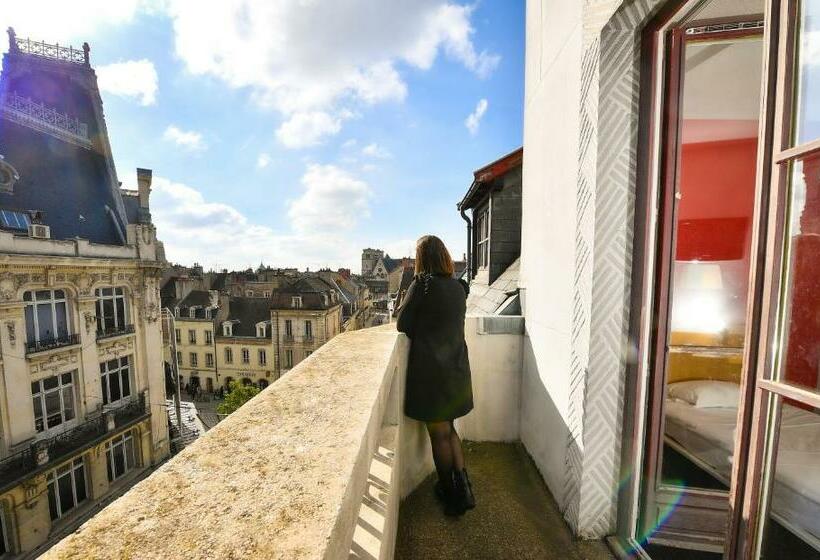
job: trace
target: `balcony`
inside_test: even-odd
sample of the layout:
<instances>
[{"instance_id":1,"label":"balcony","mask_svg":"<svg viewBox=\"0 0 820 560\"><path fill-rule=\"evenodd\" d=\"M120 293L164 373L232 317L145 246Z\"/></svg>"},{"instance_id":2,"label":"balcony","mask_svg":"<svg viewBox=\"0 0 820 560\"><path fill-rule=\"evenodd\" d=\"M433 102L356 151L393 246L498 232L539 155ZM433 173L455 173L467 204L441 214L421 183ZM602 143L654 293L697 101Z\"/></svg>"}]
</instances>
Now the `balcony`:
<instances>
[{"instance_id":1,"label":"balcony","mask_svg":"<svg viewBox=\"0 0 820 560\"><path fill-rule=\"evenodd\" d=\"M36 440L28 447L0 460L0 489L7 488L34 474L48 469L52 465L81 451L96 444L107 437L110 432L127 428L148 416L143 395L140 395L114 408L54 436Z\"/></svg>"},{"instance_id":2,"label":"balcony","mask_svg":"<svg viewBox=\"0 0 820 560\"><path fill-rule=\"evenodd\" d=\"M68 536L42 558L119 558L139 552L142 557L175 559L233 557L293 559L382 558L612 558L600 542L576 543L519 438L523 348L523 319L519 317L468 317L465 329L470 350L476 410L455 423L465 441L465 453L480 505L461 519L446 519L432 496L433 466L423 425L402 415L404 375L410 341L391 325L345 333L335 337L235 413L225 419L84 526L83 532Z\"/></svg>"},{"instance_id":3,"label":"balcony","mask_svg":"<svg viewBox=\"0 0 820 560\"><path fill-rule=\"evenodd\" d=\"M25 346L27 355L38 353L64 347L76 345L80 342L78 334L69 334L65 335L37 340L27 341Z\"/></svg>"},{"instance_id":4,"label":"balcony","mask_svg":"<svg viewBox=\"0 0 820 560\"><path fill-rule=\"evenodd\" d=\"M126 325L118 325L97 330L96 338L98 340L131 334L135 333L135 328L133 324L128 324Z\"/></svg>"}]
</instances>

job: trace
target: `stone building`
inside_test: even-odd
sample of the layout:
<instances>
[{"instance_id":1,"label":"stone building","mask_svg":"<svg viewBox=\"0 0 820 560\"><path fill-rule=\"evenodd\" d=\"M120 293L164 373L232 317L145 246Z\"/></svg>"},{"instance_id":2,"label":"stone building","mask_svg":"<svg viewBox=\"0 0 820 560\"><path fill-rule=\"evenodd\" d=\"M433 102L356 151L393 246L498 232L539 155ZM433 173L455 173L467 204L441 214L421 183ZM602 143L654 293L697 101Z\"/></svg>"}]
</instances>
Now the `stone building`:
<instances>
[{"instance_id":1,"label":"stone building","mask_svg":"<svg viewBox=\"0 0 820 560\"><path fill-rule=\"evenodd\" d=\"M95 73L89 62L89 48L76 49L20 39L9 29L9 51L4 55L0 87L0 391L0 556L34 557L92 515L100 501L123 492L169 455L158 285L165 254L152 223L149 205L152 171L137 169L138 191L121 190L110 149Z\"/></svg>"},{"instance_id":2,"label":"stone building","mask_svg":"<svg viewBox=\"0 0 820 560\"><path fill-rule=\"evenodd\" d=\"M264 388L278 378L279 374L271 326L271 300L257 297L232 297L226 299L215 320L216 368L215 383L227 389L231 381L256 384L259 388ZM204 380L203 388L209 391L213 391L214 386L209 377Z\"/></svg>"},{"instance_id":3,"label":"stone building","mask_svg":"<svg viewBox=\"0 0 820 560\"><path fill-rule=\"evenodd\" d=\"M181 384L195 385L212 392L217 378L216 367L215 327L214 321L220 308L219 294L212 290L191 290L180 300L172 303L171 310L174 316L174 330L176 357ZM170 345L165 351L166 361L170 361Z\"/></svg>"},{"instance_id":4,"label":"stone building","mask_svg":"<svg viewBox=\"0 0 820 560\"><path fill-rule=\"evenodd\" d=\"M284 374L310 355L329 340L341 332L342 326L342 303L337 289L319 276L306 275L289 285L280 288L274 292L271 303L272 334L275 347L277 377Z\"/></svg>"}]
</instances>

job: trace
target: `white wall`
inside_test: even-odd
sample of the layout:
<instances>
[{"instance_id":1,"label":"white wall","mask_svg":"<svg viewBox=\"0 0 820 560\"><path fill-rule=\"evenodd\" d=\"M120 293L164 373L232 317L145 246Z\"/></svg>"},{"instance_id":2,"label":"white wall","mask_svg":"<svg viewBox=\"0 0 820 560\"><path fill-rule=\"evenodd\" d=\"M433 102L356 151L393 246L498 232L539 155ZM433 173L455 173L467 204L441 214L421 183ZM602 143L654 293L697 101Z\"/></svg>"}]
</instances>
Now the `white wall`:
<instances>
[{"instance_id":1,"label":"white wall","mask_svg":"<svg viewBox=\"0 0 820 560\"><path fill-rule=\"evenodd\" d=\"M520 438L540 470L552 493L560 503L565 480L572 313L577 174L582 44L582 2L559 0L544 0L527 2L525 102L521 279L523 312L526 318L526 334L524 340Z\"/></svg>"}]
</instances>

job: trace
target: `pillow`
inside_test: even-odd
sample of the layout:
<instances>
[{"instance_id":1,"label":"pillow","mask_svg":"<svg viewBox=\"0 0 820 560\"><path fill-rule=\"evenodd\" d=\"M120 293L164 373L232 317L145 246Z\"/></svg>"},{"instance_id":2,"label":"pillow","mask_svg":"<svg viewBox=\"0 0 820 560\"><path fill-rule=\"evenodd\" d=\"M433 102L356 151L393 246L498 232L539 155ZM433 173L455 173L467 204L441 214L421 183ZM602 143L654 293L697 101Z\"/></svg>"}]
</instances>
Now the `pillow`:
<instances>
[{"instance_id":1,"label":"pillow","mask_svg":"<svg viewBox=\"0 0 820 560\"><path fill-rule=\"evenodd\" d=\"M707 380L678 382L668 385L667 392L668 397L688 403L697 408L737 408L739 401L739 385L731 382Z\"/></svg>"}]
</instances>

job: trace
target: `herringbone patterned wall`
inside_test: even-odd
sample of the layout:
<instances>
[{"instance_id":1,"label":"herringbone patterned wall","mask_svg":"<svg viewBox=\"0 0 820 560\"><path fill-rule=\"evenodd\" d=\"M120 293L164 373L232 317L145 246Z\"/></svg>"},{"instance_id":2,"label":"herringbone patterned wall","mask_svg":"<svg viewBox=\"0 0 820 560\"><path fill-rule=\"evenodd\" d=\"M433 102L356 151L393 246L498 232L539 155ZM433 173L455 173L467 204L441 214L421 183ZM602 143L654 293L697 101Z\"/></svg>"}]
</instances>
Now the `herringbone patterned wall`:
<instances>
[{"instance_id":1,"label":"herringbone patterned wall","mask_svg":"<svg viewBox=\"0 0 820 560\"><path fill-rule=\"evenodd\" d=\"M627 343L634 206L639 89L640 31L662 0L587 0L584 9L584 55L582 61L582 81L576 209L575 257L569 423L566 483L561 502L568 522L580 537L601 538L614 530L620 453Z\"/></svg>"}]
</instances>

